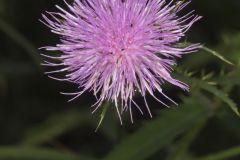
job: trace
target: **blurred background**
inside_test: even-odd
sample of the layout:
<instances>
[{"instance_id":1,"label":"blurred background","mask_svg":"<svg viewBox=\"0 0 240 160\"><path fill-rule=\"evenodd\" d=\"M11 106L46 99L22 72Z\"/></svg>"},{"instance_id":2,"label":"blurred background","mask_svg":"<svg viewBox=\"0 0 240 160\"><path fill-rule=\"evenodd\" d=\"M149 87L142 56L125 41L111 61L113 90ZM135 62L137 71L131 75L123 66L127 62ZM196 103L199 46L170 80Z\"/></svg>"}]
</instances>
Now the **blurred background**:
<instances>
[{"instance_id":1,"label":"blurred background","mask_svg":"<svg viewBox=\"0 0 240 160\"><path fill-rule=\"evenodd\" d=\"M46 11L56 11L55 4L64 5L62 0L0 0L0 160L93 160L97 159L118 160L200 160L240 160L240 124L238 108L240 104L240 0L194 0L185 10L189 11L195 9L198 14L204 17L201 21L197 22L188 34L185 40L192 42L199 42L207 46L195 54L187 55L178 62L178 66L173 75L192 86L190 93L186 93L170 85L163 86L167 94L179 103L179 106L174 106L170 109L166 109L148 96L149 104L155 117L151 120L148 115L141 116L138 112L134 111L134 124L131 124L128 112L124 116L124 126L120 125L115 109L111 104L105 104L109 109L104 114L101 109L92 116L90 107L95 100L91 93L86 93L75 101L68 103L69 97L59 94L60 91L69 92L76 92L74 85L49 79L44 73L49 68L44 68L39 65L43 60L40 56L40 52L37 48L47 45L55 45L58 41L58 37L50 32L48 28L39 22L42 13ZM95 130L102 115L105 115L102 124L96 133ZM219 59L220 54L235 65L229 64ZM141 106L141 98L135 97Z\"/></svg>"}]
</instances>

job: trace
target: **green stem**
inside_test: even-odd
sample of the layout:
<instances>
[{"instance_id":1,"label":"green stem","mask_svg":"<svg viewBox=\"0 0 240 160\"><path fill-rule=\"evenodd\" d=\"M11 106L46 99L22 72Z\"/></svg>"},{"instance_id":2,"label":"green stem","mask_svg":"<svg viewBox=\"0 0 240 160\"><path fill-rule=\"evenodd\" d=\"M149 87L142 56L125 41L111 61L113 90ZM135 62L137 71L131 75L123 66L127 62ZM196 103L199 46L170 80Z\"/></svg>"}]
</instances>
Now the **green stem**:
<instances>
[{"instance_id":1,"label":"green stem","mask_svg":"<svg viewBox=\"0 0 240 160\"><path fill-rule=\"evenodd\" d=\"M31 42L27 39L20 33L16 30L10 25L5 22L1 19L0 20L0 31L1 31L11 38L14 41L24 49L25 49L28 54L39 69L40 69L40 63L39 54L35 47L31 44Z\"/></svg>"},{"instance_id":2,"label":"green stem","mask_svg":"<svg viewBox=\"0 0 240 160\"><path fill-rule=\"evenodd\" d=\"M179 160L183 159L183 158L187 153L189 147L194 140L197 136L198 134L205 125L207 121L207 119L205 118L201 120L194 126L193 127L180 141L176 146L178 147L171 153L171 154L168 158L168 160Z\"/></svg>"},{"instance_id":3,"label":"green stem","mask_svg":"<svg viewBox=\"0 0 240 160\"><path fill-rule=\"evenodd\" d=\"M214 154L208 155L208 156L197 159L198 160L224 160L240 155L240 146L239 146L237 147L236 147L229 149L225 151L219 152Z\"/></svg>"}]
</instances>

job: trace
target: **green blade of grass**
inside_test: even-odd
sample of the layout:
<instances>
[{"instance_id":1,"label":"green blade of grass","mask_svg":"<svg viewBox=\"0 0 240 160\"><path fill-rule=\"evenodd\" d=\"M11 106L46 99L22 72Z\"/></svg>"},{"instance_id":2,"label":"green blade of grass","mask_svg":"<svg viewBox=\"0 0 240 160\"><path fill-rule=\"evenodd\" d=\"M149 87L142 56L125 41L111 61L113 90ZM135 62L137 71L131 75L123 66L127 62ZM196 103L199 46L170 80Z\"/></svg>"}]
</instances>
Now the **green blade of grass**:
<instances>
[{"instance_id":1,"label":"green blade of grass","mask_svg":"<svg viewBox=\"0 0 240 160\"><path fill-rule=\"evenodd\" d=\"M0 31L1 31L7 35L9 37L15 42L22 47L31 58L37 67L38 68L40 69L40 61L39 54L35 47L33 46L31 42L15 29L10 25L1 19L0 20Z\"/></svg>"},{"instance_id":2,"label":"green blade of grass","mask_svg":"<svg viewBox=\"0 0 240 160\"><path fill-rule=\"evenodd\" d=\"M168 160L183 160L185 155L188 153L188 149L191 143L196 137L201 130L205 125L207 121L207 119L203 119L205 120L201 120L193 126L181 140L175 145L175 149L170 154L168 158Z\"/></svg>"},{"instance_id":3,"label":"green blade of grass","mask_svg":"<svg viewBox=\"0 0 240 160\"><path fill-rule=\"evenodd\" d=\"M200 119L204 119L208 116L206 108L202 107L198 101L192 98L185 101L184 105L178 108L174 108L173 110L169 110L165 112L160 116L154 120L150 121L146 124L140 129L133 134L127 137L111 152L106 156L105 160L131 160L135 159L139 160L143 160L149 157L158 151L162 149L178 136L182 133L187 129L197 123Z\"/></svg>"},{"instance_id":4,"label":"green blade of grass","mask_svg":"<svg viewBox=\"0 0 240 160\"><path fill-rule=\"evenodd\" d=\"M238 156L240 156L240 146L239 146L223 151L213 154L200 158L196 159L199 160L225 160Z\"/></svg>"},{"instance_id":5,"label":"green blade of grass","mask_svg":"<svg viewBox=\"0 0 240 160\"><path fill-rule=\"evenodd\" d=\"M63 113L54 115L44 122L32 128L27 131L23 140L21 143L23 145L35 145L42 144L48 142L57 137L77 127L78 126L85 124L89 119L89 115L87 113L77 110L73 109Z\"/></svg>"},{"instance_id":6,"label":"green blade of grass","mask_svg":"<svg viewBox=\"0 0 240 160\"><path fill-rule=\"evenodd\" d=\"M95 160L94 158L90 158L85 156L79 156L68 153L64 153L56 150L43 148L39 148L13 147L0 147L0 159L5 159L30 160L82 160L80 159L89 160Z\"/></svg>"}]
</instances>

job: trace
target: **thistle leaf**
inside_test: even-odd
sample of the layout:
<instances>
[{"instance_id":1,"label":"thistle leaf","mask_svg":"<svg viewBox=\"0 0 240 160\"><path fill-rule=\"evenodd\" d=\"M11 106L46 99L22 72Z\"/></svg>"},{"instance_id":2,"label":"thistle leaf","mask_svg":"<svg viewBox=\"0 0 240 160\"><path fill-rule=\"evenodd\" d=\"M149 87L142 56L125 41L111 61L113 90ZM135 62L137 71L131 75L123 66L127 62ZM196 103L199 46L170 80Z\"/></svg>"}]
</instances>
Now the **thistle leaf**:
<instances>
[{"instance_id":1,"label":"thistle leaf","mask_svg":"<svg viewBox=\"0 0 240 160\"><path fill-rule=\"evenodd\" d=\"M228 105L233 111L235 113L240 117L240 113L237 106L232 99L231 99L222 91L218 89L214 86L209 84L208 82L194 78L186 76L180 76L179 78L190 84L194 84L193 83L202 89L203 89L211 93L220 99Z\"/></svg>"}]
</instances>

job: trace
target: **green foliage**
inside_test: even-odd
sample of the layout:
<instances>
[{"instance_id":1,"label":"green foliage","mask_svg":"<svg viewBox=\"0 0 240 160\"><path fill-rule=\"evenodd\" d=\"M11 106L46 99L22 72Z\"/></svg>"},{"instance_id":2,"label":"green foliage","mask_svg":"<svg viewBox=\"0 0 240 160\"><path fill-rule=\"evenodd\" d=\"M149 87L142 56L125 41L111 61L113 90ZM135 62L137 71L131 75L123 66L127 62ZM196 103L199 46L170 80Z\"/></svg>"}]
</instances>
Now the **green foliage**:
<instances>
[{"instance_id":1,"label":"green foliage","mask_svg":"<svg viewBox=\"0 0 240 160\"><path fill-rule=\"evenodd\" d=\"M239 156L240 154L240 148L239 146L231 149L230 149L217 153L210 155L208 155L208 156L197 159L198 160L224 160L228 159L232 157Z\"/></svg>"},{"instance_id":2,"label":"green foliage","mask_svg":"<svg viewBox=\"0 0 240 160\"><path fill-rule=\"evenodd\" d=\"M62 153L62 152L51 149L41 148L35 148L17 147L4 147L0 148L0 159L15 160L13 159L22 160L78 160L82 159L87 160L97 160L94 158L90 158L86 156L82 156L76 155L69 153Z\"/></svg>"},{"instance_id":3,"label":"green foliage","mask_svg":"<svg viewBox=\"0 0 240 160\"><path fill-rule=\"evenodd\" d=\"M181 78L182 79L187 82L192 84L201 89L203 89L213 94L228 105L233 111L234 112L240 117L240 113L238 108L234 102L233 101L233 100L228 97L223 91L219 90L215 87L202 80L197 79L195 78L191 78L186 76Z\"/></svg>"},{"instance_id":4,"label":"green foliage","mask_svg":"<svg viewBox=\"0 0 240 160\"><path fill-rule=\"evenodd\" d=\"M169 158L168 156L167 160L182 160L186 159L186 155L188 155L188 150L191 144L195 138L196 138L200 131L205 126L208 119L207 118L203 118L205 119L201 120L197 123L191 128L187 131L186 135L184 135L182 139L174 145L174 147L170 153L169 154Z\"/></svg>"},{"instance_id":5,"label":"green foliage","mask_svg":"<svg viewBox=\"0 0 240 160\"><path fill-rule=\"evenodd\" d=\"M40 62L39 53L36 48L36 47L33 46L32 43L16 30L10 25L8 24L0 18L0 31L2 31L4 33L16 43L18 44L25 49L27 54L31 57L33 61L38 68L40 67Z\"/></svg>"},{"instance_id":6,"label":"green foliage","mask_svg":"<svg viewBox=\"0 0 240 160\"><path fill-rule=\"evenodd\" d=\"M148 158L150 156L172 142L176 137L180 135L190 127L194 125L201 120L207 118L208 114L208 110L201 105L198 101L193 99L190 99L185 101L184 105L182 107L176 108L163 112L159 117L152 121L147 123L133 134L128 137L124 138L124 140L104 159L109 160L115 159L116 160L129 160L136 159L140 160Z\"/></svg>"},{"instance_id":7,"label":"green foliage","mask_svg":"<svg viewBox=\"0 0 240 160\"><path fill-rule=\"evenodd\" d=\"M47 121L42 124L38 125L35 127L30 129L26 132L26 136L24 138L22 142L22 145L38 145L53 140L58 137L67 132L88 122L89 115L87 113L74 109L73 109L63 113L51 116Z\"/></svg>"}]
</instances>

